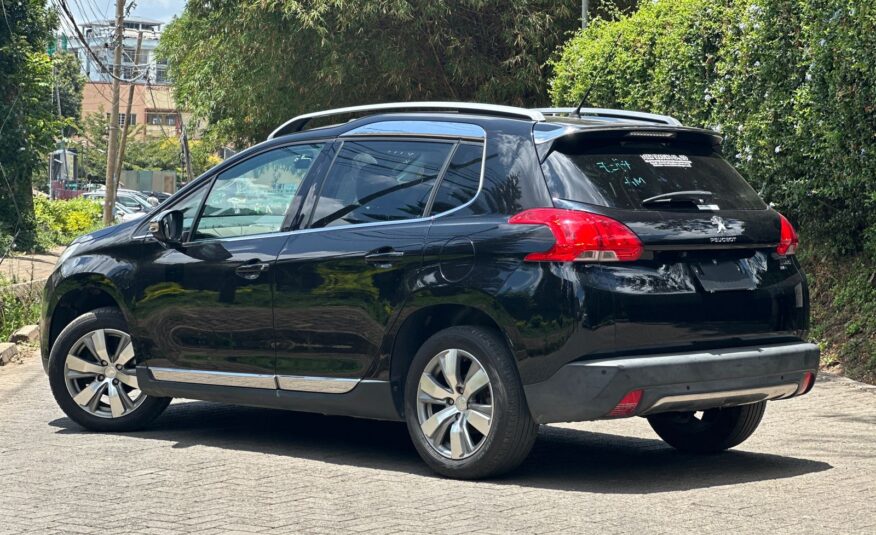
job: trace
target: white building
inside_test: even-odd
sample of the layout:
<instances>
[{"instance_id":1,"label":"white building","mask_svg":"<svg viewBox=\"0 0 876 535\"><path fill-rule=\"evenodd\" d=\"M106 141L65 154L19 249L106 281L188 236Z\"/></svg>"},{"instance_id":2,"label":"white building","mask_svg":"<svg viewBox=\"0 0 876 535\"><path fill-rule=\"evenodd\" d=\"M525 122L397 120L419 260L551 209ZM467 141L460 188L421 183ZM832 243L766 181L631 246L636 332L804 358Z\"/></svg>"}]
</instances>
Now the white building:
<instances>
[{"instance_id":1,"label":"white building","mask_svg":"<svg viewBox=\"0 0 876 535\"><path fill-rule=\"evenodd\" d=\"M160 40L162 22L143 18L132 17L125 19L121 77L129 80L147 68L149 83L157 85L167 84L167 63L157 59L156 50ZM83 23L80 28L90 48L100 59L103 64L111 68L114 58L112 43L115 24L115 20L101 20ZM69 49L78 55L85 75L93 82L112 82L111 77L100 68L76 36L69 37ZM139 30L144 32L140 58L134 58ZM146 83L141 78L138 83ZM135 73L135 66L139 68Z\"/></svg>"}]
</instances>

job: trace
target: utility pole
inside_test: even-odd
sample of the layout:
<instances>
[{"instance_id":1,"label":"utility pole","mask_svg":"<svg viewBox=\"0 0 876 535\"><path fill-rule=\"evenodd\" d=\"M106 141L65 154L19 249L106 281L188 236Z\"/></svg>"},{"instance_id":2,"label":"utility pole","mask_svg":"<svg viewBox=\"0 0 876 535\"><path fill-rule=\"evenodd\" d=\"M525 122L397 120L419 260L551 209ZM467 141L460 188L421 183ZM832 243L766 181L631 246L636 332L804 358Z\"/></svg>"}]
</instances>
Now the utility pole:
<instances>
[{"instance_id":1,"label":"utility pole","mask_svg":"<svg viewBox=\"0 0 876 535\"><path fill-rule=\"evenodd\" d=\"M179 113L179 120L181 127L181 136L180 140L185 166L187 178L187 182L190 182L194 179L191 160L191 156L186 128L182 118L182 113Z\"/></svg>"},{"instance_id":2,"label":"utility pole","mask_svg":"<svg viewBox=\"0 0 876 535\"><path fill-rule=\"evenodd\" d=\"M118 153L118 157L115 169L114 187L117 192L120 183L126 147L127 136L130 123L135 86L134 81L140 75L134 75L135 70L132 70L132 79L129 86L124 126L123 126ZM142 46L143 33L141 30L138 34L137 43L133 60L134 65L138 65ZM115 191L113 196L115 197Z\"/></svg>"},{"instance_id":3,"label":"utility pole","mask_svg":"<svg viewBox=\"0 0 876 535\"><path fill-rule=\"evenodd\" d=\"M582 13L581 17L582 23L582 29L586 29L588 25L589 0L582 0L581 13Z\"/></svg>"},{"instance_id":4,"label":"utility pole","mask_svg":"<svg viewBox=\"0 0 876 535\"><path fill-rule=\"evenodd\" d=\"M116 189L113 183L115 174L115 165L117 157L119 117L120 83L122 48L124 37L124 0L116 0L116 26L113 40L114 46L114 54L112 84L112 94L111 111L108 131L109 135L107 155L106 184L103 215L103 221L105 225L110 225L114 219L115 193Z\"/></svg>"}]
</instances>

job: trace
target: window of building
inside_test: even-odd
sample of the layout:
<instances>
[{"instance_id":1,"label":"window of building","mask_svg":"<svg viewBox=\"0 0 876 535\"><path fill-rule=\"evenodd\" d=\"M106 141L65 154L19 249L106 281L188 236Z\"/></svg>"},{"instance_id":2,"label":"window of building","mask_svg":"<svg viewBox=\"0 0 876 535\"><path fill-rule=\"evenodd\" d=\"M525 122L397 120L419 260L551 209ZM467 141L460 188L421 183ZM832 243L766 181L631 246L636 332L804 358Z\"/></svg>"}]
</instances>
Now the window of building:
<instances>
[{"instance_id":1,"label":"window of building","mask_svg":"<svg viewBox=\"0 0 876 535\"><path fill-rule=\"evenodd\" d=\"M119 113L118 122L118 126L124 126L125 122L125 113ZM136 125L136 114L131 114L130 119L129 125ZM106 118L109 122L111 115L110 113L106 113Z\"/></svg>"},{"instance_id":2,"label":"window of building","mask_svg":"<svg viewBox=\"0 0 876 535\"><path fill-rule=\"evenodd\" d=\"M160 125L175 126L177 122L177 116L176 112L147 112L147 122L149 125L160 126Z\"/></svg>"}]
</instances>

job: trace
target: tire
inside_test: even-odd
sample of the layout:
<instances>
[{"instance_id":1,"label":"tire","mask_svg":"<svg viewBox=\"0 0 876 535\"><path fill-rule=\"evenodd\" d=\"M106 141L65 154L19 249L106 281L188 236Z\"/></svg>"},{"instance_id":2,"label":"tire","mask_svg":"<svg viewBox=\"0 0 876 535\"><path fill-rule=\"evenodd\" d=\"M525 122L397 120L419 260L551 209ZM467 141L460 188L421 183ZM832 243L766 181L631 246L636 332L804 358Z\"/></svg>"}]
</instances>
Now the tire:
<instances>
[{"instance_id":1,"label":"tire","mask_svg":"<svg viewBox=\"0 0 876 535\"><path fill-rule=\"evenodd\" d=\"M447 477L462 479L480 479L499 475L517 467L528 455L536 438L538 426L531 417L514 359L503 340L493 331L473 326L459 326L442 330L431 337L420 347L411 364L405 383L405 417L411 438L422 459L436 472ZM443 364L456 361L456 389L452 388ZM430 439L424 429L435 429ZM449 422L442 425L431 425L437 421Z\"/></svg>"},{"instance_id":2,"label":"tire","mask_svg":"<svg viewBox=\"0 0 876 535\"><path fill-rule=\"evenodd\" d=\"M656 433L669 445L681 451L691 453L716 453L739 445L752 435L762 419L767 401L720 409L712 409L704 411L701 418L696 418L695 413L664 413L648 417L649 423Z\"/></svg>"},{"instance_id":3,"label":"tire","mask_svg":"<svg viewBox=\"0 0 876 535\"><path fill-rule=\"evenodd\" d=\"M55 400L66 415L76 423L89 430L117 432L138 430L146 426L165 410L172 398L151 397L137 389L135 369L136 361L124 317L117 308L106 307L94 310L80 316L63 329L51 348L48 367L49 382ZM86 405L80 405L73 397L78 395L81 401L90 400Z\"/></svg>"}]
</instances>

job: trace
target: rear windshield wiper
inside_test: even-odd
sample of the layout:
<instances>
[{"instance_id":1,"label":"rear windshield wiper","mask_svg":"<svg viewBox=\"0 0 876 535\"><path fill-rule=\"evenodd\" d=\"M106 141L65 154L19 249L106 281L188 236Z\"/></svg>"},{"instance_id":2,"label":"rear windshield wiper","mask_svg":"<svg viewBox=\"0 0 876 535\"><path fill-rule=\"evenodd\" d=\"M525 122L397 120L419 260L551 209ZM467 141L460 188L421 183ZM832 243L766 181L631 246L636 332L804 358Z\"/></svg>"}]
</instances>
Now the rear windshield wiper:
<instances>
[{"instance_id":1,"label":"rear windshield wiper","mask_svg":"<svg viewBox=\"0 0 876 535\"><path fill-rule=\"evenodd\" d=\"M688 202L696 204L705 204L707 199L713 197L713 192L702 190L690 190L688 191L679 191L666 193L647 198L641 201L642 206L658 204L670 204L676 202Z\"/></svg>"}]
</instances>

